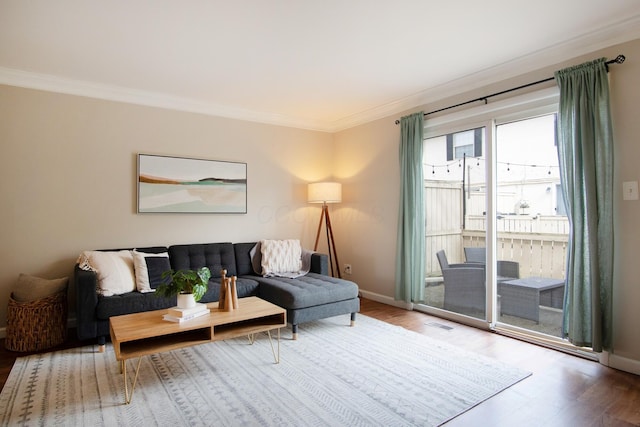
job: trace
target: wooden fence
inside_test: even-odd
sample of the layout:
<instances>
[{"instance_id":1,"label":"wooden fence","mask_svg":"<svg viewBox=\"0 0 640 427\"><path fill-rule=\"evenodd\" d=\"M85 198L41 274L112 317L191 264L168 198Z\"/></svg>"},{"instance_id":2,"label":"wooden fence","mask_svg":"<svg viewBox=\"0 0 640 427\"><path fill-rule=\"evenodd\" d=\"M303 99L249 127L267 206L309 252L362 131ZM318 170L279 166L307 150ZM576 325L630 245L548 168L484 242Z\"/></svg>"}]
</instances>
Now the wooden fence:
<instances>
[{"instance_id":1,"label":"wooden fence","mask_svg":"<svg viewBox=\"0 0 640 427\"><path fill-rule=\"evenodd\" d=\"M441 276L440 268L435 256L436 252L440 250L445 250L446 254L451 257L450 262L461 262L459 256L462 252L462 191L459 183L425 182L425 206L427 214L426 229L426 251L427 257L425 270L428 276Z\"/></svg>"},{"instance_id":2,"label":"wooden fence","mask_svg":"<svg viewBox=\"0 0 640 427\"><path fill-rule=\"evenodd\" d=\"M569 232L569 222L565 216L520 215L504 215L497 218L496 226L498 233L526 233L560 235L568 236ZM474 216L468 215L466 222L466 230L479 230L484 231L486 228L486 218L483 216Z\"/></svg>"},{"instance_id":3,"label":"wooden fence","mask_svg":"<svg viewBox=\"0 0 640 427\"><path fill-rule=\"evenodd\" d=\"M560 216L520 215L505 215L498 218L496 223L498 239L497 246L497 259L515 261L520 263L520 277L536 276L563 279L565 272L569 227L566 217ZM461 189L459 184L449 184L439 182L425 185L425 202L427 210L426 237L426 276L441 276L441 271L435 255L437 251L444 250L450 263L464 262L464 247L485 247L486 217L481 215L466 215L463 228L462 214Z\"/></svg>"},{"instance_id":4,"label":"wooden fence","mask_svg":"<svg viewBox=\"0 0 640 427\"><path fill-rule=\"evenodd\" d=\"M496 250L498 260L507 260L519 262L520 277L536 276L560 279L564 279L565 275L568 235L523 233L499 233ZM484 232L476 231L464 231L461 237L462 247L485 247L485 242Z\"/></svg>"}]
</instances>

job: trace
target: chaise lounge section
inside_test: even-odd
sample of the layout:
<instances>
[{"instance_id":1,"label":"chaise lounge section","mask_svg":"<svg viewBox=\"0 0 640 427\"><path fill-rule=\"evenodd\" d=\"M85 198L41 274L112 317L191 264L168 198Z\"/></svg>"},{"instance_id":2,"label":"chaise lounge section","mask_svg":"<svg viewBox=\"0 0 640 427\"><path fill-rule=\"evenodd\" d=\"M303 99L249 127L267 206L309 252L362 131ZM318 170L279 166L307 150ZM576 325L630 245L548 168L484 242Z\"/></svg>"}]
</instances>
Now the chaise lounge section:
<instances>
[{"instance_id":1,"label":"chaise lounge section","mask_svg":"<svg viewBox=\"0 0 640 427\"><path fill-rule=\"evenodd\" d=\"M310 255L309 272L297 278L277 277L264 277L254 272L256 243L220 243L192 244L138 248L134 250L152 258L161 254L168 254L168 267L175 270L208 267L212 274L207 291L200 302L213 302L219 299L221 270L227 270L227 276L237 276L237 287L238 297L257 296L286 309L288 323L292 326L293 339L297 339L298 324L349 313L352 326L360 306L357 283L328 276L328 257L324 254L314 253ZM176 298L157 297L153 292L132 291L116 295L103 296L99 291L98 274L94 271L83 269L80 264L76 264L74 278L76 297L77 333L80 340L96 339L101 348L109 335L109 317L119 315L168 308L176 305ZM122 251L118 249L104 252Z\"/></svg>"}]
</instances>

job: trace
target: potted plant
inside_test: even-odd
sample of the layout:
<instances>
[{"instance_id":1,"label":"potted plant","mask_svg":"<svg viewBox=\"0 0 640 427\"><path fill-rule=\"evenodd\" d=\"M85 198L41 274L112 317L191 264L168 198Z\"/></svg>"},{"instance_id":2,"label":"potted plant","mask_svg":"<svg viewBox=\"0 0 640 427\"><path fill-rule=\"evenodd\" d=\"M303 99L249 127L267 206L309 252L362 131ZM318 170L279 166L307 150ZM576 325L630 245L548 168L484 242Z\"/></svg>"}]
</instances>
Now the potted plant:
<instances>
[{"instance_id":1,"label":"potted plant","mask_svg":"<svg viewBox=\"0 0 640 427\"><path fill-rule=\"evenodd\" d=\"M159 296L169 297L177 295L178 299L178 307L185 308L193 307L202 297L206 293L211 273L208 267L203 267L197 270L172 270L165 271L162 275L163 283L157 287L155 294Z\"/></svg>"}]
</instances>

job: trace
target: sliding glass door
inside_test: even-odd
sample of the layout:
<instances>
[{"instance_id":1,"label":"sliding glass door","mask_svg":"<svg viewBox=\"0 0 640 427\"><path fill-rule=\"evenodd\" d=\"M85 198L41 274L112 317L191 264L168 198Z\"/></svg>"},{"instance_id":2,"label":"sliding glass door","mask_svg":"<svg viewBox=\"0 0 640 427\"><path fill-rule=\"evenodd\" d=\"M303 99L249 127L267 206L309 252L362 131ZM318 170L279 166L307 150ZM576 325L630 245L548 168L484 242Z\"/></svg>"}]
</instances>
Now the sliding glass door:
<instances>
[{"instance_id":1,"label":"sliding glass door","mask_svg":"<svg viewBox=\"0 0 640 427\"><path fill-rule=\"evenodd\" d=\"M511 262L515 264L514 274L503 274L498 263L498 276L516 276L508 281L506 277L498 279L498 291L500 302L499 322L561 338L562 317L569 224L565 212L560 183L556 142L556 114L547 114L497 124L496 131L497 220L496 225L497 233L496 250L497 262Z\"/></svg>"},{"instance_id":2,"label":"sliding glass door","mask_svg":"<svg viewBox=\"0 0 640 427\"><path fill-rule=\"evenodd\" d=\"M484 256L478 263L467 258L472 255L465 253L465 239L469 245L481 246L480 241L484 241L486 202L485 162L484 157L485 126L448 133L425 140L423 165L425 182L426 234L426 249L428 256L426 262L426 284L424 305L449 311L479 319L486 319L486 273Z\"/></svg>"},{"instance_id":3,"label":"sliding glass door","mask_svg":"<svg viewBox=\"0 0 640 427\"><path fill-rule=\"evenodd\" d=\"M475 323L482 321L490 327L500 325L561 338L562 312L567 245L569 230L560 186L555 133L555 102L553 96L545 96L532 109L528 103L514 102L515 107L495 108L484 115L465 120L436 119L426 125L423 160L426 218L425 301L413 301L419 309Z\"/></svg>"}]
</instances>

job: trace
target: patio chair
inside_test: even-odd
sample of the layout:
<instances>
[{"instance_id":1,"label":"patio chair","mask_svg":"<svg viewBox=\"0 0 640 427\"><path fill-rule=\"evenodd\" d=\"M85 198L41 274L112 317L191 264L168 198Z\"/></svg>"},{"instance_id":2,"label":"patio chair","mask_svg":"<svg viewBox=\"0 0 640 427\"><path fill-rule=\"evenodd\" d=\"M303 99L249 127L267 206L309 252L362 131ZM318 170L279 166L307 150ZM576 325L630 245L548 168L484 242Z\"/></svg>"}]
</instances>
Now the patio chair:
<instances>
[{"instance_id":1,"label":"patio chair","mask_svg":"<svg viewBox=\"0 0 640 427\"><path fill-rule=\"evenodd\" d=\"M519 278L519 263L515 261L499 260L497 262L497 271L498 281L510 280L514 278ZM466 263L486 264L486 248L482 247L465 247L464 250Z\"/></svg>"},{"instance_id":2,"label":"patio chair","mask_svg":"<svg viewBox=\"0 0 640 427\"><path fill-rule=\"evenodd\" d=\"M442 271L449 268L463 268L474 267L474 265L469 263L459 263L449 264L444 250L439 250L436 254L440 267Z\"/></svg>"},{"instance_id":3,"label":"patio chair","mask_svg":"<svg viewBox=\"0 0 640 427\"><path fill-rule=\"evenodd\" d=\"M444 286L444 309L455 312L485 318L486 302L485 277L485 271L483 267L467 267L465 268L447 268L443 269Z\"/></svg>"},{"instance_id":4,"label":"patio chair","mask_svg":"<svg viewBox=\"0 0 640 427\"><path fill-rule=\"evenodd\" d=\"M482 247L465 247L464 249L465 259L467 263L477 263L486 264L486 248Z\"/></svg>"}]
</instances>

